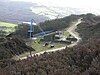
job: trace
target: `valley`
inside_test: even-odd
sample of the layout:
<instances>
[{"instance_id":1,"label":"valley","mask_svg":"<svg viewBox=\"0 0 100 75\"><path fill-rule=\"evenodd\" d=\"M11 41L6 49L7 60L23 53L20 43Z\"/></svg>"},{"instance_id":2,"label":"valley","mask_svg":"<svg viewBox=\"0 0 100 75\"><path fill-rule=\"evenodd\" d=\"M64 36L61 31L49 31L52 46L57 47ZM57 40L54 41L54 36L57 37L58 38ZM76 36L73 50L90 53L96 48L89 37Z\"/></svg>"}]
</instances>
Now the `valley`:
<instances>
[{"instance_id":1,"label":"valley","mask_svg":"<svg viewBox=\"0 0 100 75\"><path fill-rule=\"evenodd\" d=\"M100 11L99 2L95 0L95 1L86 0L71 1L63 0L59 1L49 0L1 0L0 3L0 75L100 75Z\"/></svg>"}]
</instances>

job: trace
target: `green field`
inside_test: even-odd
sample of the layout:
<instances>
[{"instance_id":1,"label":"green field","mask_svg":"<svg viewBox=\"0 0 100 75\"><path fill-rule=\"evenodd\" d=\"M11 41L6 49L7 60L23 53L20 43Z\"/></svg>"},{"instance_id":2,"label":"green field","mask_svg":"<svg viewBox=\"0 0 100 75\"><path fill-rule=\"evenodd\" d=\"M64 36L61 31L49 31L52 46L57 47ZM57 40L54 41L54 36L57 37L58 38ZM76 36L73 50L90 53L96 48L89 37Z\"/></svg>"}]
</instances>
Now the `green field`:
<instances>
[{"instance_id":1,"label":"green field","mask_svg":"<svg viewBox=\"0 0 100 75\"><path fill-rule=\"evenodd\" d=\"M18 26L15 24L3 22L0 22L0 27L4 27L2 26L6 27L10 27L5 29L0 29L7 32L14 32L15 30L15 26Z\"/></svg>"},{"instance_id":2,"label":"green field","mask_svg":"<svg viewBox=\"0 0 100 75\"><path fill-rule=\"evenodd\" d=\"M53 43L55 47L54 48L50 48L50 43L49 45L44 47L43 45L47 42L43 42L41 41L40 43L36 42L34 44L31 40L31 47L32 47L37 51L32 51L32 54L37 53L42 51L51 50L49 49L54 49L62 47L64 47L68 44L57 43ZM20 57L29 56L30 52L27 52L21 55L20 56ZM26 44L29 45L29 42ZM49 43L49 42L48 41L48 43Z\"/></svg>"},{"instance_id":3,"label":"green field","mask_svg":"<svg viewBox=\"0 0 100 75\"><path fill-rule=\"evenodd\" d=\"M36 50L35 53L42 51L45 51L46 50L58 48L66 46L66 44L57 43L53 43L54 47L55 48L50 48L51 44L50 44L47 46L42 46L46 43L44 42L37 43L37 42L33 44L32 43L32 47Z\"/></svg>"},{"instance_id":4,"label":"green field","mask_svg":"<svg viewBox=\"0 0 100 75\"><path fill-rule=\"evenodd\" d=\"M66 29L64 32L64 36L67 37L70 35L68 31L67 33Z\"/></svg>"},{"instance_id":5,"label":"green field","mask_svg":"<svg viewBox=\"0 0 100 75\"><path fill-rule=\"evenodd\" d=\"M12 27L18 26L15 24L3 22L0 22L0 26Z\"/></svg>"}]
</instances>

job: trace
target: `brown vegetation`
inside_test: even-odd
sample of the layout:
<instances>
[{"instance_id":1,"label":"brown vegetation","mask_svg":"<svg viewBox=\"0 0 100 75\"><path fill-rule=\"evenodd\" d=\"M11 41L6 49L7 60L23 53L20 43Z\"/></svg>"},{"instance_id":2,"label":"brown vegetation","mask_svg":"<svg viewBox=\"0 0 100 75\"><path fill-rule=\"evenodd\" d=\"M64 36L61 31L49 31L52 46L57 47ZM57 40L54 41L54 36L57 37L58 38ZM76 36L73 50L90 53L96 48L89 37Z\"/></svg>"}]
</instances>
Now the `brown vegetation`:
<instances>
[{"instance_id":1,"label":"brown vegetation","mask_svg":"<svg viewBox=\"0 0 100 75\"><path fill-rule=\"evenodd\" d=\"M12 56L21 54L25 52L27 52L31 50L35 51L34 50L34 49L30 47L27 46L24 41L20 39L20 40L16 38L3 39L2 37L2 41L0 43L0 60L5 59L11 58Z\"/></svg>"},{"instance_id":2,"label":"brown vegetation","mask_svg":"<svg viewBox=\"0 0 100 75\"><path fill-rule=\"evenodd\" d=\"M88 43L86 44L77 46L73 48L66 48L65 50L61 51L54 52L50 53L45 53L39 56L35 55L36 56L20 61L20 60L16 62L17 61L10 61L6 63L6 67L5 68L1 68L0 71L0 75L9 75L7 74L12 75L100 75L100 39L96 40L97 39L90 39Z\"/></svg>"}]
</instances>

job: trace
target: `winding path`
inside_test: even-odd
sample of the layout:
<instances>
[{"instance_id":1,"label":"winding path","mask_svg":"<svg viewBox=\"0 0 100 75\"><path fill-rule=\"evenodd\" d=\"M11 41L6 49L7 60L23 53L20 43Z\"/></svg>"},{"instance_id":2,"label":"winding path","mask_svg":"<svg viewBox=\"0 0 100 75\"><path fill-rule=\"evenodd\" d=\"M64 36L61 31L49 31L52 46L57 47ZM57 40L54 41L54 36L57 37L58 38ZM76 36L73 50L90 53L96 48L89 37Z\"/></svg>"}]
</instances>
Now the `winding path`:
<instances>
[{"instance_id":1,"label":"winding path","mask_svg":"<svg viewBox=\"0 0 100 75\"><path fill-rule=\"evenodd\" d=\"M81 18L76 21L78 22L73 22L70 27L69 27L67 31L73 36L75 36L73 37L77 39L77 41L72 44L66 46L68 47L72 47L76 45L82 40L80 36L79 37L79 33L74 30L77 29L77 25L78 25L82 22L82 18Z\"/></svg>"},{"instance_id":2,"label":"winding path","mask_svg":"<svg viewBox=\"0 0 100 75\"><path fill-rule=\"evenodd\" d=\"M76 26L82 22L81 19L83 18L78 19L75 23L74 21L67 30L69 33L77 39L77 41L69 45L66 46L68 47L72 47L76 45L81 41L81 36L80 38L79 34L74 30L78 27ZM48 50L39 52L39 53L32 54L32 56L37 55L43 54L45 52L55 52L56 51L65 49L67 47L60 47L62 48L52 49ZM17 56L13 57L13 59L17 60L21 59L19 60L27 59L27 56Z\"/></svg>"}]
</instances>

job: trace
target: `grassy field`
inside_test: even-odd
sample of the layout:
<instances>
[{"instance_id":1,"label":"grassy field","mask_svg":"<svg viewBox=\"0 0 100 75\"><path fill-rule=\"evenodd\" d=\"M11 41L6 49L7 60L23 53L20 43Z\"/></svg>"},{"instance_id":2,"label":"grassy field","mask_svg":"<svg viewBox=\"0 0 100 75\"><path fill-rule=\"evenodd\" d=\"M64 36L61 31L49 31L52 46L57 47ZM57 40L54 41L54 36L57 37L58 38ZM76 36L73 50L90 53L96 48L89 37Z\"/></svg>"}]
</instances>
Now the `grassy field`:
<instances>
[{"instance_id":1,"label":"grassy field","mask_svg":"<svg viewBox=\"0 0 100 75\"><path fill-rule=\"evenodd\" d=\"M15 24L3 22L0 22L0 26L12 27L18 26Z\"/></svg>"},{"instance_id":2,"label":"grassy field","mask_svg":"<svg viewBox=\"0 0 100 75\"><path fill-rule=\"evenodd\" d=\"M15 28L14 27L18 25L15 24L3 22L0 22L0 27L8 27L10 28L0 29L7 32L14 32Z\"/></svg>"},{"instance_id":3,"label":"grassy field","mask_svg":"<svg viewBox=\"0 0 100 75\"><path fill-rule=\"evenodd\" d=\"M40 44L36 42L37 43L33 43L32 46L36 51L33 51L31 52L32 54L37 53L42 51L51 50L49 49L54 49L62 47L65 47L67 45L65 44L57 43L53 43L55 47L54 48L50 48L50 45L49 45L45 47L43 47L43 46L45 42L41 42ZM30 54L30 52L27 52L21 55L20 56L20 57L29 56Z\"/></svg>"},{"instance_id":4,"label":"grassy field","mask_svg":"<svg viewBox=\"0 0 100 75\"><path fill-rule=\"evenodd\" d=\"M47 46L42 46L46 43L44 42L39 42L41 43L35 42L37 43L33 43L32 46L36 51L33 53L37 53L38 52L47 50L52 49L63 47L67 45L67 44L55 43L53 43L54 47L55 48L50 48L51 44L50 44Z\"/></svg>"},{"instance_id":5,"label":"grassy field","mask_svg":"<svg viewBox=\"0 0 100 75\"><path fill-rule=\"evenodd\" d=\"M68 31L67 33L66 29L64 32L64 36L67 37L70 35Z\"/></svg>"},{"instance_id":6,"label":"grassy field","mask_svg":"<svg viewBox=\"0 0 100 75\"><path fill-rule=\"evenodd\" d=\"M55 43L53 43L55 47L54 48L50 48L50 43L49 45L45 47L43 45L47 42L39 42L41 43L35 42L34 44L31 40L31 45L30 46L34 48L36 51L32 51L32 54L37 53L42 51L51 50L49 49L54 49L66 46L68 44ZM30 52L27 52L21 55L20 56L20 57L29 56L30 54ZM30 43L26 44L29 45L29 44Z\"/></svg>"}]
</instances>

